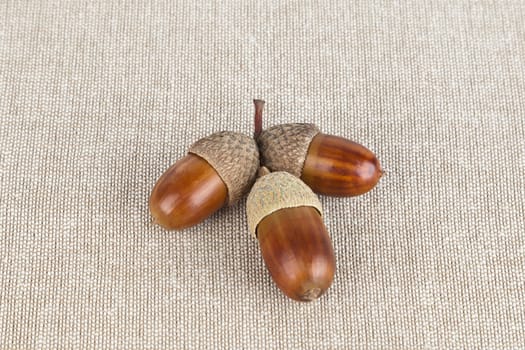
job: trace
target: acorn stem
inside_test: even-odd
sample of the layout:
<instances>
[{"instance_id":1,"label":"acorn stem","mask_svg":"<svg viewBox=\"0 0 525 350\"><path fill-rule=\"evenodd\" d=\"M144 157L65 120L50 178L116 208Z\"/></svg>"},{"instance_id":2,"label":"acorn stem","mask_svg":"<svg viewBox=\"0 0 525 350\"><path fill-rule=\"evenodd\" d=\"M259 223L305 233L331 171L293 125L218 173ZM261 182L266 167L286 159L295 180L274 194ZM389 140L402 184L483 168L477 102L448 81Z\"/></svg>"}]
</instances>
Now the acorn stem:
<instances>
[{"instance_id":1,"label":"acorn stem","mask_svg":"<svg viewBox=\"0 0 525 350\"><path fill-rule=\"evenodd\" d=\"M271 172L267 167L263 166L261 166L258 171L257 178L259 178L266 175L270 174Z\"/></svg>"},{"instance_id":2,"label":"acorn stem","mask_svg":"<svg viewBox=\"0 0 525 350\"><path fill-rule=\"evenodd\" d=\"M255 99L253 100L255 107L254 128L254 138L257 139L261 133L262 131L262 118L265 101L263 100Z\"/></svg>"}]
</instances>

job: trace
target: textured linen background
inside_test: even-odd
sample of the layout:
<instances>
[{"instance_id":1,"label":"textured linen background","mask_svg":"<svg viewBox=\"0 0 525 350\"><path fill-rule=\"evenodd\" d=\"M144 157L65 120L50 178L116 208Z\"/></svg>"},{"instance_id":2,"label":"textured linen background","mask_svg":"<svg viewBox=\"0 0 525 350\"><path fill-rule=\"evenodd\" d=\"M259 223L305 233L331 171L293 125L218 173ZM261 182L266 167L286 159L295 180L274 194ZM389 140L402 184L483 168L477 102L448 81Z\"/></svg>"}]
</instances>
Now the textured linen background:
<instances>
[{"instance_id":1,"label":"textured linen background","mask_svg":"<svg viewBox=\"0 0 525 350\"><path fill-rule=\"evenodd\" d=\"M525 349L525 1L234 1L0 0L0 348L5 349L203 349L207 348L316 349ZM265 126L283 122L316 122L325 132L354 139L375 151L387 171L376 190L356 198L321 198L326 211L325 222L333 238L338 268L333 286L325 296L311 305L286 300L275 286L265 268L257 244L248 234L244 204L224 209L200 225L182 232L166 232L150 223L147 203L150 190L163 171L184 154L191 142L214 131L229 129L252 134L253 98L267 99Z\"/></svg>"}]
</instances>

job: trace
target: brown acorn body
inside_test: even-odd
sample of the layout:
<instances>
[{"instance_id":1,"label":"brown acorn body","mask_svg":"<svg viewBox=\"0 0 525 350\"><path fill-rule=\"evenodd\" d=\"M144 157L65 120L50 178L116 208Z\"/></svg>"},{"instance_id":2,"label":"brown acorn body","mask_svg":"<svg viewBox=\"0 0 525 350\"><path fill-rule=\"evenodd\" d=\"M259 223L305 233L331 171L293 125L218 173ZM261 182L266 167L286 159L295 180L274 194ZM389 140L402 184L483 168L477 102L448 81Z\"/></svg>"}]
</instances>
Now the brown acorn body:
<instances>
[{"instance_id":1,"label":"brown acorn body","mask_svg":"<svg viewBox=\"0 0 525 350\"><path fill-rule=\"evenodd\" d=\"M188 154L173 165L160 177L153 190L150 197L150 211L156 223L169 230L180 230L194 225L204 220L226 204L228 197L227 187L214 169L202 158L192 154Z\"/></svg>"},{"instance_id":2,"label":"brown acorn body","mask_svg":"<svg viewBox=\"0 0 525 350\"><path fill-rule=\"evenodd\" d=\"M356 196L367 192L375 186L383 173L378 160L372 152L362 145L340 137L322 134L314 124L293 123L274 126L261 132L258 136L258 143L260 148L262 163L272 171L286 171L300 178L317 193L325 195L340 196Z\"/></svg>"},{"instance_id":3,"label":"brown acorn body","mask_svg":"<svg viewBox=\"0 0 525 350\"><path fill-rule=\"evenodd\" d=\"M354 196L366 193L372 189L378 182L382 174L381 168L379 162L374 153L369 150L365 147L357 143L340 137L319 133L312 140L309 147L302 171L301 178L304 182L310 186L314 192L321 194L335 196Z\"/></svg>"},{"instance_id":4,"label":"brown acorn body","mask_svg":"<svg viewBox=\"0 0 525 350\"><path fill-rule=\"evenodd\" d=\"M249 230L258 240L265 263L276 285L289 297L298 301L311 301L322 295L331 285L335 271L335 257L330 237L322 220L322 209L320 201L308 186L298 178L286 172L274 172L261 176L254 185L247 199L247 214Z\"/></svg>"},{"instance_id":5,"label":"brown acorn body","mask_svg":"<svg viewBox=\"0 0 525 350\"><path fill-rule=\"evenodd\" d=\"M176 230L187 228L201 222L223 206L234 204L247 193L255 180L257 171L259 167L259 153L255 141L249 136L235 132L223 131L212 134L197 141L189 148L189 154L170 167L159 179L154 187L150 199L150 211L155 222L167 229Z\"/></svg>"},{"instance_id":6,"label":"brown acorn body","mask_svg":"<svg viewBox=\"0 0 525 350\"><path fill-rule=\"evenodd\" d=\"M304 207L287 208L281 209L265 217L259 224L257 228L257 236L264 261L276 285L289 297L298 301L310 301L319 297L329 288L332 283L335 271L335 259L332 244L327 231L317 210L311 207Z\"/></svg>"}]
</instances>

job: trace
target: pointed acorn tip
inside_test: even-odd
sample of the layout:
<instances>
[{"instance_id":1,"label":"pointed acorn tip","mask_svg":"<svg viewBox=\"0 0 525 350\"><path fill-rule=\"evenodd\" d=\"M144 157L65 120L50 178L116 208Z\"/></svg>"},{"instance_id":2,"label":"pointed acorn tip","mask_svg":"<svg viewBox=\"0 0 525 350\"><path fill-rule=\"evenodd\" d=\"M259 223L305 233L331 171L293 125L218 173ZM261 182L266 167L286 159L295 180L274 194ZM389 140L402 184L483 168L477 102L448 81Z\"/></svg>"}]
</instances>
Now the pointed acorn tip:
<instances>
[{"instance_id":1,"label":"pointed acorn tip","mask_svg":"<svg viewBox=\"0 0 525 350\"><path fill-rule=\"evenodd\" d=\"M308 290L301 296L301 300L304 301L309 302L314 300L318 298L322 295L323 291L319 288L313 288Z\"/></svg>"}]
</instances>

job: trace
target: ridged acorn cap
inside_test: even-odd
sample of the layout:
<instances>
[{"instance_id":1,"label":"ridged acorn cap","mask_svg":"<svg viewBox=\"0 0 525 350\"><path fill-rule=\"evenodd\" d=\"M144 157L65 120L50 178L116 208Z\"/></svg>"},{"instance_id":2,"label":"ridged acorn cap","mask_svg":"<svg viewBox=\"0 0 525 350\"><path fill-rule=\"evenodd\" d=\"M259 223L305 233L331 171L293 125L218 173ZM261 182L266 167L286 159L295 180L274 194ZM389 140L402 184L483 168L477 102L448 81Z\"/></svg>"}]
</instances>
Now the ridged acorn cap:
<instances>
[{"instance_id":1,"label":"ridged acorn cap","mask_svg":"<svg viewBox=\"0 0 525 350\"><path fill-rule=\"evenodd\" d=\"M272 171L285 171L297 177L301 176L302 171L308 150L310 144L312 140L320 131L314 124L298 123L285 124L277 125L262 131L257 140L261 154L261 163Z\"/></svg>"},{"instance_id":2,"label":"ridged acorn cap","mask_svg":"<svg viewBox=\"0 0 525 350\"><path fill-rule=\"evenodd\" d=\"M308 186L298 178L287 172L272 172L257 179L250 192L247 199L247 219L250 233L256 238L256 229L261 220L275 211L285 208L291 208L305 206L315 207L322 216L322 206L318 198Z\"/></svg>"},{"instance_id":3,"label":"ridged acorn cap","mask_svg":"<svg viewBox=\"0 0 525 350\"><path fill-rule=\"evenodd\" d=\"M215 170L226 185L228 192L228 204L232 205L245 195L250 189L255 180L259 164L259 153L257 145L254 139L244 134L228 131L221 131L213 134L199 140L190 147L189 152L202 158L208 162Z\"/></svg>"}]
</instances>

